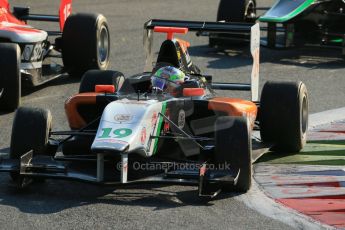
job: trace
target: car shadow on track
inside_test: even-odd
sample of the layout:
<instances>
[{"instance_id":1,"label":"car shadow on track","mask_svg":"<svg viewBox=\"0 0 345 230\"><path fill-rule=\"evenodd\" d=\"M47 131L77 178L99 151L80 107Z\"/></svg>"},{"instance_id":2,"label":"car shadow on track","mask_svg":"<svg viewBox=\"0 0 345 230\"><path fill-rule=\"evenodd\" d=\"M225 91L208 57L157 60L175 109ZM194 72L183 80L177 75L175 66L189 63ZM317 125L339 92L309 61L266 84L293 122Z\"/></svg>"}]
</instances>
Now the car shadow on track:
<instances>
[{"instance_id":1,"label":"car shadow on track","mask_svg":"<svg viewBox=\"0 0 345 230\"><path fill-rule=\"evenodd\" d=\"M117 187L118 188L98 186L76 182L69 182L48 180L44 183L36 183L23 190L18 190L8 184L10 180L9 176L0 176L0 205L14 207L25 213L42 214L47 214L56 213L67 209L95 204L103 204L120 206L147 207L153 208L153 211L162 210L187 206L212 206L214 200L199 199L197 192L197 187L185 186L139 185L133 186L133 185ZM228 193L226 194L221 194L215 199L218 200L234 197L240 194L235 193Z\"/></svg>"},{"instance_id":2,"label":"car shadow on track","mask_svg":"<svg viewBox=\"0 0 345 230\"><path fill-rule=\"evenodd\" d=\"M41 85L35 87L31 87L23 86L21 91L22 97L27 96L34 93L46 88L53 86L60 86L71 84L79 83L81 79L76 77L71 77L67 74L65 74L60 77L48 82ZM3 115L7 115L13 113L13 111L1 111L0 109L0 116Z\"/></svg>"},{"instance_id":3,"label":"car shadow on track","mask_svg":"<svg viewBox=\"0 0 345 230\"><path fill-rule=\"evenodd\" d=\"M51 86L56 86L72 84L79 83L81 79L82 78L72 77L71 77L67 74L63 74L63 75L53 80L43 84L36 87L23 87L22 90L22 96L26 96L35 92Z\"/></svg>"},{"instance_id":4,"label":"car shadow on track","mask_svg":"<svg viewBox=\"0 0 345 230\"><path fill-rule=\"evenodd\" d=\"M345 60L343 59L339 50L331 50L316 48L307 48L275 49L270 49L263 47L261 47L260 63L272 63L277 64L298 66L313 69L340 69L345 67ZM234 68L244 66L252 65L252 60L249 47L239 46L241 47L233 47L226 49L212 48L206 45L201 46L193 46L189 48L189 52L192 56L209 58L214 60L209 61L207 68L218 69L223 69Z\"/></svg>"}]
</instances>

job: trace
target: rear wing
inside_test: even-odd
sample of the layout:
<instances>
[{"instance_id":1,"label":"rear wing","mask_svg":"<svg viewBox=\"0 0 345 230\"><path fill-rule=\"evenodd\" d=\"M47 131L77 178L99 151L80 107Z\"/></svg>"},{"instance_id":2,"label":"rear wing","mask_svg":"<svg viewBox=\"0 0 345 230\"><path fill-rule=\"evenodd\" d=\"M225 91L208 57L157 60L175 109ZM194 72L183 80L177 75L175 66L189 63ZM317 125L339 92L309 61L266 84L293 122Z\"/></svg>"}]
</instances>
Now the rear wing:
<instances>
[{"instance_id":1,"label":"rear wing","mask_svg":"<svg viewBox=\"0 0 345 230\"><path fill-rule=\"evenodd\" d=\"M17 18L24 21L29 21L27 20L36 21L58 22L59 22L61 32L52 32L47 34L54 35L60 35L63 30L65 22L68 16L71 14L72 10L72 0L61 0L58 13L60 15L52 15L34 14L30 14L29 12L29 8L27 7L14 7L14 14L15 12ZM3 0L0 0L0 4L1 2Z\"/></svg>"},{"instance_id":2,"label":"rear wing","mask_svg":"<svg viewBox=\"0 0 345 230\"><path fill-rule=\"evenodd\" d=\"M251 41L251 51L253 59L253 66L251 76L251 80L250 84L222 83L213 83L212 86L213 89L225 90L246 90L251 91L251 97L252 101L258 101L259 83L259 72L260 50L260 28L259 24L245 23L214 22L196 21L167 20L152 19L144 24L144 45L146 52L146 63L145 70L149 70L152 64L152 54L153 32L154 28L159 26L162 27L167 27L188 28L188 31L197 32L195 33L201 34L206 32L221 33L232 35L241 35L245 37Z\"/></svg>"},{"instance_id":3,"label":"rear wing","mask_svg":"<svg viewBox=\"0 0 345 230\"><path fill-rule=\"evenodd\" d=\"M59 18L60 30L63 31L64 25L67 18L72 12L72 0L61 0L59 10Z\"/></svg>"},{"instance_id":4,"label":"rear wing","mask_svg":"<svg viewBox=\"0 0 345 230\"><path fill-rule=\"evenodd\" d=\"M8 2L8 0L0 0L0 8L4 8L9 11L10 10L10 6Z\"/></svg>"},{"instance_id":5,"label":"rear wing","mask_svg":"<svg viewBox=\"0 0 345 230\"><path fill-rule=\"evenodd\" d=\"M213 22L193 21L171 20L152 19L144 24L144 28L148 30L154 29L155 26L170 27L179 27L188 28L189 31L198 32L213 32L231 34L236 34L247 35L249 39L251 33L251 29L252 23L233 23Z\"/></svg>"}]
</instances>

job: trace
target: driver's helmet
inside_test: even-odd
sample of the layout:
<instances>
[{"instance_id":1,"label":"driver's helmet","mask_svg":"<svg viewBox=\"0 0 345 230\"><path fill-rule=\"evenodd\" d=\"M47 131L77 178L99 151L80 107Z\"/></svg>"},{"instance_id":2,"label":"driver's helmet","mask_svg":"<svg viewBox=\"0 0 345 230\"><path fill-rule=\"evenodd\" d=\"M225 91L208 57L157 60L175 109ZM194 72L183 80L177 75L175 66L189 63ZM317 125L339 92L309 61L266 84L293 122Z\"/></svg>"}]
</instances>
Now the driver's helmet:
<instances>
[{"instance_id":1,"label":"driver's helmet","mask_svg":"<svg viewBox=\"0 0 345 230\"><path fill-rule=\"evenodd\" d=\"M168 93L174 93L179 86L184 83L185 78L185 74L180 70L177 68L170 66L166 66L157 70L153 76L151 77L152 87L155 91L156 90Z\"/></svg>"}]
</instances>

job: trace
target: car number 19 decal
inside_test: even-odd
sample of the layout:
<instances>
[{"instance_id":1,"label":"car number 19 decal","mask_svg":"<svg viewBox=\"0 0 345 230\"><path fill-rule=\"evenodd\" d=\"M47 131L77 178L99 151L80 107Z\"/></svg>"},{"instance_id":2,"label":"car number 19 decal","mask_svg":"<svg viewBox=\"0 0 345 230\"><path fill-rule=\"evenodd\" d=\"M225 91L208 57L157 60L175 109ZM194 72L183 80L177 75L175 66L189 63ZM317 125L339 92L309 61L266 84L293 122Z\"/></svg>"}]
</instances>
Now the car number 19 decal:
<instances>
[{"instance_id":1,"label":"car number 19 decal","mask_svg":"<svg viewBox=\"0 0 345 230\"><path fill-rule=\"evenodd\" d=\"M128 136L132 134L132 130L127 128L122 128L113 130L112 128L103 128L102 131L103 131L102 135L97 138L123 138Z\"/></svg>"}]
</instances>

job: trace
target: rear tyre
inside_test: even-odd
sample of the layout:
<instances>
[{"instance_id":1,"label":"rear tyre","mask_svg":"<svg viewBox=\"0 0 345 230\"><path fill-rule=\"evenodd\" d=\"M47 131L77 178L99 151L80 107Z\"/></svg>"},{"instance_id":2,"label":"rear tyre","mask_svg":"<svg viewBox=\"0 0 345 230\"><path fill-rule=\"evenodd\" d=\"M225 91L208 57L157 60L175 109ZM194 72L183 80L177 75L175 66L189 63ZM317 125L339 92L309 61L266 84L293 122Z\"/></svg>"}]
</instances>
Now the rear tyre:
<instances>
[{"instance_id":1,"label":"rear tyre","mask_svg":"<svg viewBox=\"0 0 345 230\"><path fill-rule=\"evenodd\" d=\"M217 21L236 22L242 22L240 23L246 22L250 23L251 22L255 23L256 11L256 0L221 0L218 7L217 17ZM243 45L249 43L241 41L240 40L245 38L241 35L231 35L232 40L227 39L217 38L217 34L216 37L209 37L209 47L220 46ZM222 36L226 37L225 35Z\"/></svg>"},{"instance_id":2,"label":"rear tyre","mask_svg":"<svg viewBox=\"0 0 345 230\"><path fill-rule=\"evenodd\" d=\"M224 116L217 119L215 126L215 139L216 143L215 148L215 164L223 164L228 163L234 170L240 169L239 177L236 185L234 186L231 184L224 184L223 190L227 191L234 190L240 192L246 192L251 188L252 173L251 150L251 142L249 130L246 118L242 117L230 117Z\"/></svg>"},{"instance_id":3,"label":"rear tyre","mask_svg":"<svg viewBox=\"0 0 345 230\"><path fill-rule=\"evenodd\" d=\"M67 18L63 31L62 40L62 55L64 66L71 76L81 77L86 70L95 69L106 70L109 64L110 46L110 41L109 30L106 18L100 14L85 14L80 13L78 14L72 15Z\"/></svg>"},{"instance_id":4,"label":"rear tyre","mask_svg":"<svg viewBox=\"0 0 345 230\"><path fill-rule=\"evenodd\" d=\"M9 155L10 159L18 159L26 153L32 149L34 155L44 155L47 149L48 143L49 133L51 129L52 123L52 117L50 111L45 109L35 108L19 107L16 112L13 123L12 130L10 149ZM19 178L19 173L11 173L10 175L14 181Z\"/></svg>"},{"instance_id":5,"label":"rear tyre","mask_svg":"<svg viewBox=\"0 0 345 230\"><path fill-rule=\"evenodd\" d=\"M107 70L88 70L84 75L82 79L80 84L79 93L90 92L95 92L95 86L98 85L113 85L115 86L115 90L118 91L121 87L125 79L123 73L117 71Z\"/></svg>"},{"instance_id":6,"label":"rear tyre","mask_svg":"<svg viewBox=\"0 0 345 230\"><path fill-rule=\"evenodd\" d=\"M237 1L229 0L221 0L218 9L217 17L217 21L238 22L255 22L256 8L256 1L254 0L235 0Z\"/></svg>"},{"instance_id":7,"label":"rear tyre","mask_svg":"<svg viewBox=\"0 0 345 230\"><path fill-rule=\"evenodd\" d=\"M264 86L262 91L260 107L260 133L263 141L269 143L273 143L279 150L292 153L295 152L299 152L304 146L306 142L306 135L308 128L308 93L305 84L301 82L267 82Z\"/></svg>"},{"instance_id":8,"label":"rear tyre","mask_svg":"<svg viewBox=\"0 0 345 230\"><path fill-rule=\"evenodd\" d=\"M0 53L1 51L0 60L0 110L13 111L19 107L20 103L21 94L20 61L20 49L17 44L9 43L0 43Z\"/></svg>"}]
</instances>

